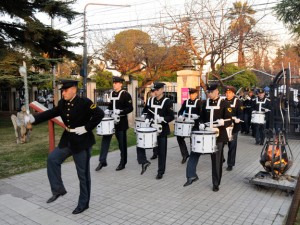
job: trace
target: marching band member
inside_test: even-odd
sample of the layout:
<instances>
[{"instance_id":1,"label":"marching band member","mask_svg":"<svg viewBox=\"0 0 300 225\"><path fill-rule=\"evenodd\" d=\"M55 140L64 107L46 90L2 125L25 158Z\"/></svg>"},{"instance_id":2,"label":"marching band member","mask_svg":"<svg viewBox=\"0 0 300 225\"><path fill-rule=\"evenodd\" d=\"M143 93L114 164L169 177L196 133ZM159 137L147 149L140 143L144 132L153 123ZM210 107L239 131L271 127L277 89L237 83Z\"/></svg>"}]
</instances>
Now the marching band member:
<instances>
[{"instance_id":1,"label":"marching band member","mask_svg":"<svg viewBox=\"0 0 300 225\"><path fill-rule=\"evenodd\" d=\"M124 90L122 90L122 87L124 80L122 77L113 76L113 87L114 91L111 92L110 97L110 102L107 109L105 110L105 114L109 115L112 110L112 116L115 121L115 135L118 141L120 152L121 159L116 171L123 170L127 162L127 134L126 134L128 127L129 129L127 115L133 111L132 99L130 94ZM112 134L108 135L103 135L102 139L101 148L101 152L99 158L99 163L95 170L98 171L107 166L107 156L109 148L110 143L112 138Z\"/></svg>"},{"instance_id":2,"label":"marching band member","mask_svg":"<svg viewBox=\"0 0 300 225\"><path fill-rule=\"evenodd\" d=\"M254 94L252 90L249 90L249 88L245 88L243 100L243 113L244 111L243 118L244 122L242 125L242 133L249 134L250 130L251 123L251 119L252 103L252 99L254 98Z\"/></svg>"},{"instance_id":3,"label":"marching band member","mask_svg":"<svg viewBox=\"0 0 300 225\"><path fill-rule=\"evenodd\" d=\"M271 104L270 99L266 98L264 89L261 88L257 90L258 96L252 100L252 112L253 114L256 110L259 113L265 113L265 123L259 123L261 124L255 123L251 123L254 125L255 133L255 140L256 140L255 144L258 145L262 145L264 144L265 134L264 132L265 128L268 128L268 123L269 115L268 117L271 108Z\"/></svg>"},{"instance_id":4,"label":"marching band member","mask_svg":"<svg viewBox=\"0 0 300 225\"><path fill-rule=\"evenodd\" d=\"M232 111L233 127L232 131L232 135L228 143L228 149L227 166L226 171L231 171L233 167L234 166L235 166L236 153L237 145L238 133L241 129L241 122L240 124L243 114L243 107L242 103L235 95L236 89L232 86L227 86L225 90L226 97L225 101L227 101Z\"/></svg>"},{"instance_id":5,"label":"marching band member","mask_svg":"<svg viewBox=\"0 0 300 225\"><path fill-rule=\"evenodd\" d=\"M137 157L138 163L142 165L142 168L141 175L144 174L144 173L150 165L151 163L147 160L145 152L145 149L139 147L138 146L136 150L137 152ZM151 96L148 98L146 103L142 111L142 116L147 115L148 111L148 110L150 107L152 98L155 98L155 89L152 87L150 90ZM156 159L157 157L157 147L154 147L153 150L153 156L149 159Z\"/></svg>"},{"instance_id":6,"label":"marching band member","mask_svg":"<svg viewBox=\"0 0 300 225\"><path fill-rule=\"evenodd\" d=\"M201 130L205 129L205 123L209 122L210 126L209 130L218 132L218 136L216 140L216 144L217 152L211 153L212 171L212 175L213 191L215 192L219 191L219 186L221 182L222 173L223 155L223 151L224 145L228 140L228 136L225 128L231 125L231 109L229 105L223 98L221 99L219 95L218 84L209 84L206 91L208 98L206 102L202 104L199 129ZM194 181L198 180L196 169L198 162L201 153L197 153L192 151L189 158L187 165L186 173L187 181L183 186L191 185ZM216 127L212 127L213 122L217 122Z\"/></svg>"},{"instance_id":7,"label":"marching band member","mask_svg":"<svg viewBox=\"0 0 300 225\"><path fill-rule=\"evenodd\" d=\"M164 95L164 83L156 82L153 87L155 90L155 98L152 97L150 107L147 114L145 123L150 124L150 119L152 124L151 126L157 129L158 133L157 139L158 165L158 171L156 179L162 179L163 175L165 172L166 163L167 149L167 137L170 133L170 129L169 124L174 118L173 105L170 99L166 98ZM138 157L143 158L147 160L146 157L145 149L141 149ZM144 173L147 168L145 163L142 167L142 173Z\"/></svg>"},{"instance_id":8,"label":"marching band member","mask_svg":"<svg viewBox=\"0 0 300 225\"><path fill-rule=\"evenodd\" d=\"M201 107L201 102L198 98L197 100L198 94L198 90L194 88L189 88L189 93L190 97L189 99L184 101L178 113L178 120L179 122L183 122L185 120L190 119L194 120L194 125L192 129L193 130L198 130L199 128L199 119ZM182 157L182 162L180 163L184 164L188 158L189 156L189 152L185 141L185 137L179 136L177 136L177 141L179 145Z\"/></svg>"},{"instance_id":9,"label":"marching band member","mask_svg":"<svg viewBox=\"0 0 300 225\"><path fill-rule=\"evenodd\" d=\"M91 189L90 166L91 148L94 143L95 145L95 138L92 131L101 121L104 116L103 111L98 107L88 98L82 98L77 95L77 80L61 80L62 87L61 87L63 99L59 100L58 105L51 109L37 114L33 117L30 113L29 121L35 124L60 116L66 126L58 145L49 155L47 161L47 173L53 196L47 200L47 204L55 201L61 196L65 195L67 192L63 183L61 175L61 165L68 157L72 156L76 167L77 173L80 183L80 193L78 203L78 205L72 213L74 214L78 214L89 208L90 195Z\"/></svg>"}]
</instances>

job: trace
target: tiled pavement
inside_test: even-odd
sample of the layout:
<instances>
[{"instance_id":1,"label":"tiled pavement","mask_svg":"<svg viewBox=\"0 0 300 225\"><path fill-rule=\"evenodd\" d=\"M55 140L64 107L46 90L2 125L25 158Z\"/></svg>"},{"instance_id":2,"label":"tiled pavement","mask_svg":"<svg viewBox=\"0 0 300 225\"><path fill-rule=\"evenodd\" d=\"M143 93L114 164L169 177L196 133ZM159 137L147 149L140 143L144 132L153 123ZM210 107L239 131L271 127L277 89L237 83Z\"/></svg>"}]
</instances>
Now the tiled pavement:
<instances>
[{"instance_id":1,"label":"tiled pavement","mask_svg":"<svg viewBox=\"0 0 300 225\"><path fill-rule=\"evenodd\" d=\"M239 135L237 162L232 172L225 171L226 163L224 164L223 177L219 192L212 192L210 155L201 156L198 166L198 172L199 180L188 187L182 187L186 180L185 175L186 164L182 165L179 148L175 138L169 138L168 147L167 167L166 172L162 180L156 180L157 160L153 160L151 165L144 175L140 175L141 168L136 159L136 148L132 147L128 149L128 163L125 170L115 171L119 161L119 150L108 154L108 166L98 172L94 171L98 163L98 157L92 157L91 162L92 190L90 208L81 214L75 215L71 213L76 206L78 198L79 184L73 161L62 165L63 179L68 193L54 202L47 205L46 201L51 195L46 173L46 169L42 169L28 173L0 180L0 224L24 224L28 225L43 224L61 224L65 225L80 224L120 224L124 225L153 224L182 224L245 225L256 224L260 225L283 224L288 212L292 200L292 196L281 190L274 188L259 188L247 181L263 168L258 162L261 150L261 146L254 145L254 139L249 136ZM299 150L300 140L288 140L294 155L294 166L288 171L289 175L297 176L300 169ZM148 157L152 156L152 150L148 151ZM227 145L224 152L227 153Z\"/></svg>"}]
</instances>

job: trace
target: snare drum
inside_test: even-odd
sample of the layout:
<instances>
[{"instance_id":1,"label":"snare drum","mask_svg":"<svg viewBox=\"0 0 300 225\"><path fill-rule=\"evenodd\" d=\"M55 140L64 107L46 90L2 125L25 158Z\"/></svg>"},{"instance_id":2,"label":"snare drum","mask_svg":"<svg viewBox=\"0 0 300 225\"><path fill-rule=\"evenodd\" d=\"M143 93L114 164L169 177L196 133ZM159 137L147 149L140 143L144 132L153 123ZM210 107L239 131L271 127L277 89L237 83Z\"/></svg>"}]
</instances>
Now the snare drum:
<instances>
[{"instance_id":1,"label":"snare drum","mask_svg":"<svg viewBox=\"0 0 300 225\"><path fill-rule=\"evenodd\" d=\"M135 121L135 128L134 132L136 132L136 129L142 127L147 127L146 123L145 122L145 118L139 117L137 117Z\"/></svg>"},{"instance_id":2,"label":"snare drum","mask_svg":"<svg viewBox=\"0 0 300 225\"><path fill-rule=\"evenodd\" d=\"M98 124L96 130L97 128L97 135L110 135L114 134L115 130L114 123L114 119L110 117L104 117L100 123Z\"/></svg>"},{"instance_id":3,"label":"snare drum","mask_svg":"<svg viewBox=\"0 0 300 225\"><path fill-rule=\"evenodd\" d=\"M179 121L175 121L174 135L177 136L185 137L189 137L191 136L192 128L194 125L194 121L185 121L181 122Z\"/></svg>"},{"instance_id":4,"label":"snare drum","mask_svg":"<svg viewBox=\"0 0 300 225\"><path fill-rule=\"evenodd\" d=\"M151 127L141 127L136 129L137 141L137 147L143 148L145 149L149 148L153 148L157 146L157 131L155 128Z\"/></svg>"},{"instance_id":5,"label":"snare drum","mask_svg":"<svg viewBox=\"0 0 300 225\"><path fill-rule=\"evenodd\" d=\"M251 119L251 123L258 124L264 124L266 123L265 118L265 113L263 112L252 112Z\"/></svg>"},{"instance_id":6,"label":"snare drum","mask_svg":"<svg viewBox=\"0 0 300 225\"><path fill-rule=\"evenodd\" d=\"M199 153L213 153L217 151L218 150L216 144L216 133L211 131L193 131L192 134L191 138L192 146L191 151Z\"/></svg>"}]
</instances>

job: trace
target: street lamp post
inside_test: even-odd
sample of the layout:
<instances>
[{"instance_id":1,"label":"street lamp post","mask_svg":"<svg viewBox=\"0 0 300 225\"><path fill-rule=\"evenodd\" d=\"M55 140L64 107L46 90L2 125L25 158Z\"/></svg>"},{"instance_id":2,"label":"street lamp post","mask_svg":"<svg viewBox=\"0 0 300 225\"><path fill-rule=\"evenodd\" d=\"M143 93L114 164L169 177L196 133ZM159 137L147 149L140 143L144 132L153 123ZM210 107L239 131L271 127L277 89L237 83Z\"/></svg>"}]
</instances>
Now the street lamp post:
<instances>
[{"instance_id":1,"label":"street lamp post","mask_svg":"<svg viewBox=\"0 0 300 225\"><path fill-rule=\"evenodd\" d=\"M83 29L84 27L83 34L83 48L84 46L83 53L83 88L84 92L83 94L86 98L87 94L86 92L87 88L86 86L87 84L87 51L86 34L86 12L87 6L92 5L110 6L125 7L130 7L130 5L121 5L111 4L93 3L87 3L84 8L84 14Z\"/></svg>"}]
</instances>

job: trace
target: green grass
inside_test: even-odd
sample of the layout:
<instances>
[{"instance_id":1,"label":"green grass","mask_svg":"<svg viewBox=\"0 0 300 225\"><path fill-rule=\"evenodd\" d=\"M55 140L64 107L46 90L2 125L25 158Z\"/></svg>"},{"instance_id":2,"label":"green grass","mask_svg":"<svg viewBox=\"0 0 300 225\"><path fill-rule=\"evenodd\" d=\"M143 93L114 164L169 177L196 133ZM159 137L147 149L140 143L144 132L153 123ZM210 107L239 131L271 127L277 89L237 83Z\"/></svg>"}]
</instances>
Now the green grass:
<instances>
[{"instance_id":1,"label":"green grass","mask_svg":"<svg viewBox=\"0 0 300 225\"><path fill-rule=\"evenodd\" d=\"M46 167L46 162L49 150L48 131L48 123L46 122L33 126L33 129L31 133L29 142L22 144L17 144L12 123L10 117L4 116L0 116L0 179L3 178L9 177L13 175L19 174ZM99 155L100 151L100 146L102 137L96 135L96 130L95 128L96 143L92 149L92 155ZM132 128L127 131L128 147L136 144L136 137ZM59 126L55 124L55 140L57 145L60 139L63 129ZM110 146L110 151L118 149L118 143L114 135ZM69 161L73 160L71 156L68 160Z\"/></svg>"}]
</instances>

